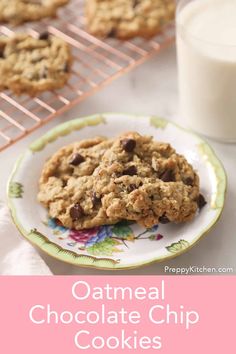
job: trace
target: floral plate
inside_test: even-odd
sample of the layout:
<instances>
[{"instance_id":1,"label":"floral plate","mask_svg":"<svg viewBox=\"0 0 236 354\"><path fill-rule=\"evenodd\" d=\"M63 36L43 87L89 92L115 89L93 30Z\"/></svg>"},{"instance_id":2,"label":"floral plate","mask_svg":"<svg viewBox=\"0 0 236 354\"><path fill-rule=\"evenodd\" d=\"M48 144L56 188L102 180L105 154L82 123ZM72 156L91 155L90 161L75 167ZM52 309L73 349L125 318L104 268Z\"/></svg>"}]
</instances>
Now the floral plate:
<instances>
[{"instance_id":1,"label":"floral plate","mask_svg":"<svg viewBox=\"0 0 236 354\"><path fill-rule=\"evenodd\" d=\"M216 222L219 218L223 209L226 186L226 177L223 167L208 144L196 135L164 119L153 116L149 117L110 113L112 114L96 115L72 120L58 126L30 145L26 151L17 162L8 184L8 200L14 222L25 238L48 254L60 260L76 265L107 269L123 269L141 266L156 261L163 261L181 254L194 245ZM201 189L208 203L192 222L179 225L172 224L156 226L150 229L144 229L135 223L121 222L115 225L105 226L79 231L66 229L47 216L47 211L37 202L38 182L43 165L48 158L62 146L78 140L104 134L108 137L116 136L120 133L134 130L146 135L153 135L155 139L171 143L179 153L183 154L199 173L201 181Z\"/></svg>"}]
</instances>

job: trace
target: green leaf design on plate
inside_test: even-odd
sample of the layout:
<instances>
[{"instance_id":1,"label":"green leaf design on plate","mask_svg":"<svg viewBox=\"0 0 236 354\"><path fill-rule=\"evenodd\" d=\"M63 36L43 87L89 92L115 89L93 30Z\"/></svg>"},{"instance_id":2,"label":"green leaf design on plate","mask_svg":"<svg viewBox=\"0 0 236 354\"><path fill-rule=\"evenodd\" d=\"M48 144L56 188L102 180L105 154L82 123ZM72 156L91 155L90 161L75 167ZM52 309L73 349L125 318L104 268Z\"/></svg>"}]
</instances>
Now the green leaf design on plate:
<instances>
[{"instance_id":1,"label":"green leaf design on plate","mask_svg":"<svg viewBox=\"0 0 236 354\"><path fill-rule=\"evenodd\" d=\"M150 119L150 124L155 127L157 128L164 129L165 129L168 124L168 121L162 118L153 116Z\"/></svg>"},{"instance_id":2,"label":"green leaf design on plate","mask_svg":"<svg viewBox=\"0 0 236 354\"><path fill-rule=\"evenodd\" d=\"M156 240L156 237L158 237L154 234L151 235L147 238L152 241Z\"/></svg>"},{"instance_id":3,"label":"green leaf design on plate","mask_svg":"<svg viewBox=\"0 0 236 354\"><path fill-rule=\"evenodd\" d=\"M170 244L172 245L166 247L167 250L172 253L177 253L189 247L189 242L185 240L182 239L175 243Z\"/></svg>"},{"instance_id":4,"label":"green leaf design on plate","mask_svg":"<svg viewBox=\"0 0 236 354\"><path fill-rule=\"evenodd\" d=\"M61 124L53 129L51 130L42 137L37 140L30 145L30 150L35 153L36 152L43 150L47 144L52 142L56 140L60 137L67 135L74 131L82 129L88 126L93 126L101 124L105 124L106 122L105 118L101 116L88 116L90 117L80 118Z\"/></svg>"},{"instance_id":5,"label":"green leaf design on plate","mask_svg":"<svg viewBox=\"0 0 236 354\"><path fill-rule=\"evenodd\" d=\"M108 258L102 258L98 259L92 256L78 254L72 251L64 249L60 246L52 242L45 236L36 229L32 229L27 235L30 241L51 255L56 256L60 254L61 259L67 262L67 261L73 264L86 265L96 265L98 261L100 265L104 264L104 267L114 268L117 263L120 261ZM87 249L88 253L96 255L112 255L112 252L122 252L115 246L121 244L119 241L108 238L102 242L94 245Z\"/></svg>"},{"instance_id":6,"label":"green leaf design on plate","mask_svg":"<svg viewBox=\"0 0 236 354\"><path fill-rule=\"evenodd\" d=\"M110 256L115 252L122 252L117 246L121 244L118 240L110 238L106 238L104 241L97 243L92 246L87 248L87 252L90 254L98 256L101 255L105 255Z\"/></svg>"},{"instance_id":7,"label":"green leaf design on plate","mask_svg":"<svg viewBox=\"0 0 236 354\"><path fill-rule=\"evenodd\" d=\"M29 233L28 232L28 236L30 240L31 241L35 244L39 246L40 246L46 242L48 241L48 239L36 229L31 229Z\"/></svg>"},{"instance_id":8,"label":"green leaf design on plate","mask_svg":"<svg viewBox=\"0 0 236 354\"><path fill-rule=\"evenodd\" d=\"M126 239L131 237L132 235L133 237L133 231L129 225L130 224L125 221L121 221L123 222L118 223L112 227L112 233L118 238Z\"/></svg>"},{"instance_id":9,"label":"green leaf design on plate","mask_svg":"<svg viewBox=\"0 0 236 354\"><path fill-rule=\"evenodd\" d=\"M9 186L9 197L12 198L22 198L23 194L23 185L21 183L17 182L11 182Z\"/></svg>"},{"instance_id":10,"label":"green leaf design on plate","mask_svg":"<svg viewBox=\"0 0 236 354\"><path fill-rule=\"evenodd\" d=\"M203 156L205 160L209 161L210 163L213 167L214 168L217 180L217 189L213 198L212 197L211 206L214 209L220 209L223 207L224 203L224 196L226 188L226 176L223 167L211 148L205 143L202 143L198 145L198 147L199 153Z\"/></svg>"}]
</instances>

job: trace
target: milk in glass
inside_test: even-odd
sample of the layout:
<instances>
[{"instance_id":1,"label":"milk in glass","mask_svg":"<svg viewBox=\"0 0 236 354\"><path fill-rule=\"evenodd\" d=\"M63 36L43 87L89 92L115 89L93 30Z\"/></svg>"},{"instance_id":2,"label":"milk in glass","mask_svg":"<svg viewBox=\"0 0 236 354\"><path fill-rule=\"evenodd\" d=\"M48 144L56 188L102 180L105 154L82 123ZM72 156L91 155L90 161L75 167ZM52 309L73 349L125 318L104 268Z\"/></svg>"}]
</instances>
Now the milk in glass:
<instances>
[{"instance_id":1,"label":"milk in glass","mask_svg":"<svg viewBox=\"0 0 236 354\"><path fill-rule=\"evenodd\" d=\"M177 44L178 60L180 103L182 116L186 124L193 129L208 136L224 141L232 142L236 140L236 0L181 0L177 12Z\"/></svg>"}]
</instances>

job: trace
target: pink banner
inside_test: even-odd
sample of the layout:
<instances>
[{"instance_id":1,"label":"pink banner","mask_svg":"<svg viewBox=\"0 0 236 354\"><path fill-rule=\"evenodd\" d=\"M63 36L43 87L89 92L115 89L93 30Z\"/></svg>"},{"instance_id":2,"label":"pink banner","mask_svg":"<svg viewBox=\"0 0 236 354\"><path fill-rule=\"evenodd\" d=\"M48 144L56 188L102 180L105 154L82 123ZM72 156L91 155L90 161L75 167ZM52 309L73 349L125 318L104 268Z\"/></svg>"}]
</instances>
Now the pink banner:
<instances>
[{"instance_id":1,"label":"pink banner","mask_svg":"<svg viewBox=\"0 0 236 354\"><path fill-rule=\"evenodd\" d=\"M236 307L235 303L236 283L234 276L229 277L205 276L201 277L153 276L115 276L67 277L0 277L1 299L0 305L1 321L1 352L5 354L14 354L18 353L31 354L51 353L55 354L98 353L154 353L171 354L175 353L188 354L210 353L219 354L225 353L230 354L235 354L235 329Z\"/></svg>"}]
</instances>

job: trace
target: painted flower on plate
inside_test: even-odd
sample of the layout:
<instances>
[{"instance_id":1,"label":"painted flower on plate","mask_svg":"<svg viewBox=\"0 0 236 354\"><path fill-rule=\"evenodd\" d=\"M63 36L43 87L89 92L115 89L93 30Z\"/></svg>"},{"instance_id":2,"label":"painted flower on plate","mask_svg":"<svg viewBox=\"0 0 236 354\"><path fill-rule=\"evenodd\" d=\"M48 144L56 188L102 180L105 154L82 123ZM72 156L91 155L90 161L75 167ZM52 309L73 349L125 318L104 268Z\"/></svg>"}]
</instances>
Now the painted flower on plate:
<instances>
[{"instance_id":1,"label":"painted flower on plate","mask_svg":"<svg viewBox=\"0 0 236 354\"><path fill-rule=\"evenodd\" d=\"M79 243L87 244L89 241L90 240L96 236L99 230L99 227L93 227L95 228L81 230L77 230L71 229L69 232L69 237L73 239L75 241Z\"/></svg>"}]
</instances>

